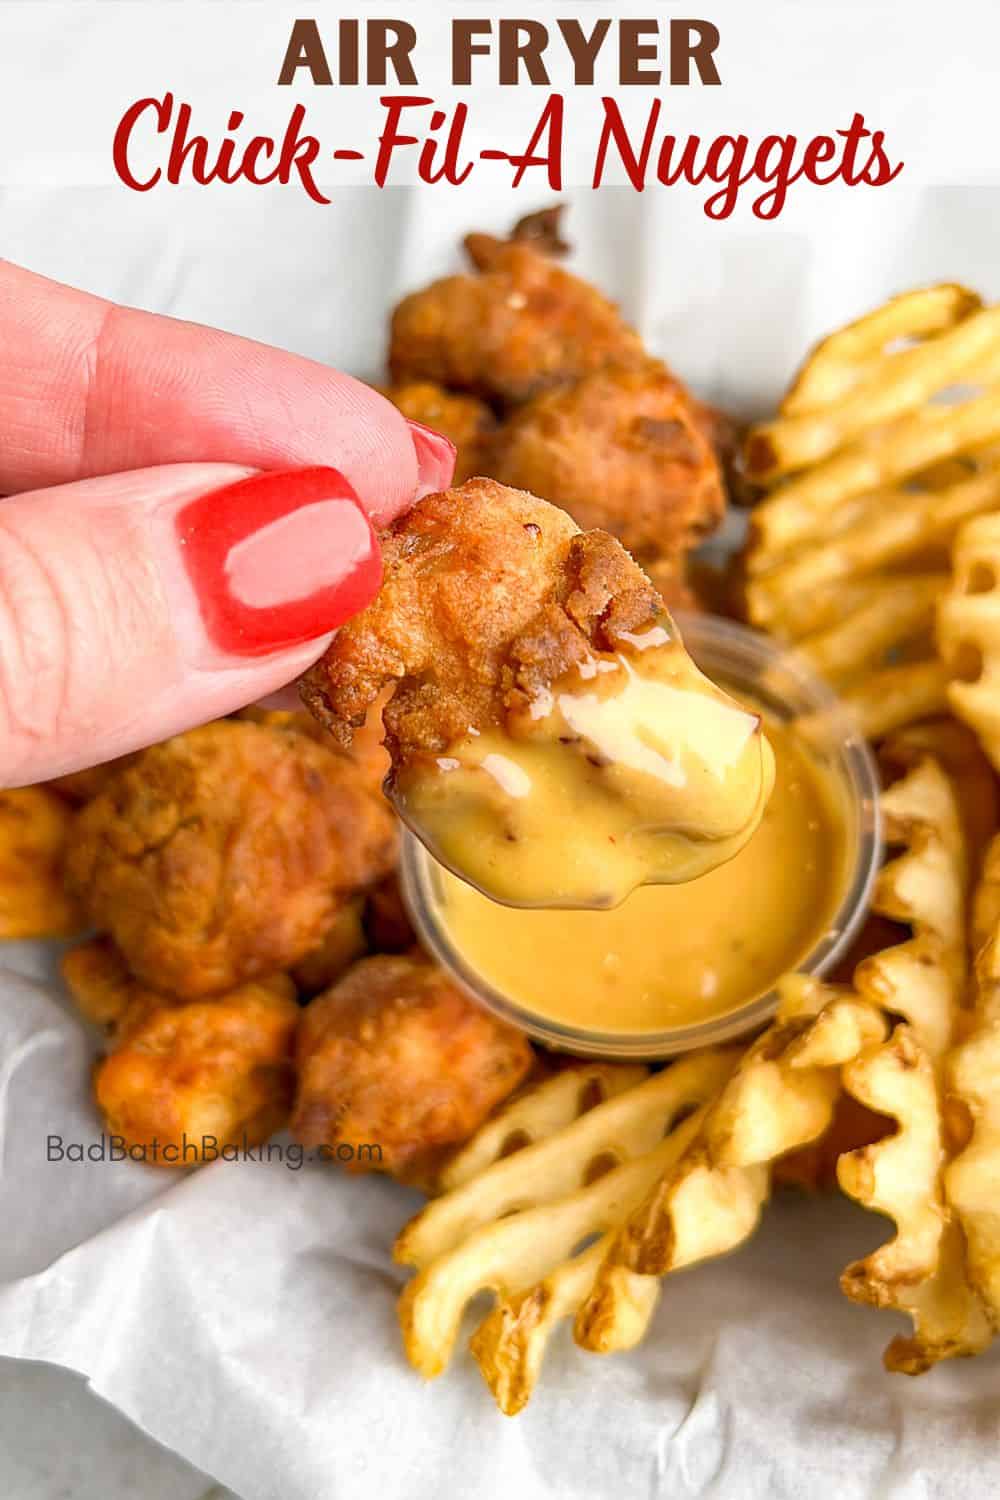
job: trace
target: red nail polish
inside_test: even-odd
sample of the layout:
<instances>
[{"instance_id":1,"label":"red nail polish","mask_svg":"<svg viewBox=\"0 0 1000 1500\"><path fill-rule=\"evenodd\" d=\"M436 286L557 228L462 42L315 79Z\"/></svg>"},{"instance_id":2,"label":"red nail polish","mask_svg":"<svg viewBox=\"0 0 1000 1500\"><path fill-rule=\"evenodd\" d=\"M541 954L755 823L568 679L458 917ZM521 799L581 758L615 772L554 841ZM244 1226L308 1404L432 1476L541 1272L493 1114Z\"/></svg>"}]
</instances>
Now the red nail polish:
<instances>
[{"instance_id":1,"label":"red nail polish","mask_svg":"<svg viewBox=\"0 0 1000 1500\"><path fill-rule=\"evenodd\" d=\"M428 494L435 493L449 488L453 480L457 453L456 445L442 434L420 423L410 420L408 424L417 458L418 476L417 500Z\"/></svg>"},{"instance_id":2,"label":"red nail polish","mask_svg":"<svg viewBox=\"0 0 1000 1500\"><path fill-rule=\"evenodd\" d=\"M367 605L380 588L382 573L381 554L373 528L354 491L342 474L332 468L316 468L258 475L195 499L178 512L175 524L183 561L198 598L206 630L215 645L229 654L255 656L301 644L330 632Z\"/></svg>"}]
</instances>

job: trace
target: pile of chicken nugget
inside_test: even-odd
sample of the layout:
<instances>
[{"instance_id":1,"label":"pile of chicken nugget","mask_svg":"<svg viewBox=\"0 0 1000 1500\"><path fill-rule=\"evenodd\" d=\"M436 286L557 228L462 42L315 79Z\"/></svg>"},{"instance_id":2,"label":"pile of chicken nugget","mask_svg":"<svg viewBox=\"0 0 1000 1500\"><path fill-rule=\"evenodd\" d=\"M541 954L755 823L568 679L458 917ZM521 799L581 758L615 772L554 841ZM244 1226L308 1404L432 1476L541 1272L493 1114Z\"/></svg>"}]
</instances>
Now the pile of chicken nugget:
<instances>
[{"instance_id":1,"label":"pile of chicken nugget","mask_svg":"<svg viewBox=\"0 0 1000 1500\"><path fill-rule=\"evenodd\" d=\"M307 714L247 710L96 770L0 795L0 938L88 936L66 950L61 968L73 1002L106 1039L93 1090L105 1127L129 1143L260 1143L282 1127L347 1170L379 1169L427 1190L429 1203L398 1237L395 1258L416 1271L399 1299L404 1345L413 1367L429 1378L448 1366L471 1301L485 1289L495 1298L468 1346L501 1411L516 1414L534 1392L551 1335L565 1322L582 1352L623 1352L644 1339L670 1274L738 1248L752 1234L774 1190L840 1191L889 1222L884 1243L840 1278L847 1298L906 1315L911 1328L887 1344L886 1368L911 1374L987 1347L1000 1326L1000 314L967 290L946 284L903 294L829 337L810 355L773 420L752 429L737 456L732 422L695 400L598 291L565 270L557 212L524 219L507 241L474 234L465 242L472 269L405 298L392 315L389 397L409 416L447 433L459 447L457 482L477 473L534 493L620 538L672 604L694 605L688 554L722 520L728 484L750 508L747 545L711 591L712 606L795 645L838 690L877 752L888 853L856 948L829 982L788 975L771 1025L742 1044L690 1053L662 1068L553 1057L477 1006L418 949L396 886L397 824L381 789L388 762L373 718L345 749Z\"/></svg>"}]
</instances>

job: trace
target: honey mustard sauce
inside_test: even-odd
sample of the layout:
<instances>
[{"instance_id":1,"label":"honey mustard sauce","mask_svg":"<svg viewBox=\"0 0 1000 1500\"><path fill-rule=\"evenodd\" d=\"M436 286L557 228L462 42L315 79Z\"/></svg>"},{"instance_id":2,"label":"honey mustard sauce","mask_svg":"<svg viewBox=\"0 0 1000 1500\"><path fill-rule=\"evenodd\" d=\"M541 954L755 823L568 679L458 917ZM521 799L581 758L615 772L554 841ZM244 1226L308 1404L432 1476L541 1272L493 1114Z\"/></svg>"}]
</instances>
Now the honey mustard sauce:
<instances>
[{"instance_id":1,"label":"honey mustard sauce","mask_svg":"<svg viewBox=\"0 0 1000 1500\"><path fill-rule=\"evenodd\" d=\"M496 904L444 869L434 870L431 881L437 914L448 940L469 969L516 1006L564 1027L624 1034L654 1033L719 1017L768 992L783 973L795 969L823 937L838 909L849 879L850 853L842 785L790 727L764 720L777 765L774 789L755 834L731 860L687 884L645 886L611 911L518 910Z\"/></svg>"},{"instance_id":2,"label":"honey mustard sauce","mask_svg":"<svg viewBox=\"0 0 1000 1500\"><path fill-rule=\"evenodd\" d=\"M761 730L761 715L737 703L697 670L669 621L623 639L615 653L594 653L579 669L499 725L470 732L443 755L403 769L392 790L397 810L438 861L496 901L518 907L612 908L641 885L692 881L734 857L759 825L774 781L773 754Z\"/></svg>"}]
</instances>

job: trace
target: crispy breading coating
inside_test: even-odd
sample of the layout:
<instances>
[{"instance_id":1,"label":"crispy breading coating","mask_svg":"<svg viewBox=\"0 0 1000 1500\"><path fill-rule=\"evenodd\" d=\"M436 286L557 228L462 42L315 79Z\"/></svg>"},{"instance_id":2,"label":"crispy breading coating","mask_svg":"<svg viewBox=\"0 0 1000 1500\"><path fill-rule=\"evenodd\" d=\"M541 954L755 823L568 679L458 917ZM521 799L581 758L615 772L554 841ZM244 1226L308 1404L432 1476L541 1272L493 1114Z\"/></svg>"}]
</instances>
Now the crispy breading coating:
<instances>
[{"instance_id":1,"label":"crispy breading coating","mask_svg":"<svg viewBox=\"0 0 1000 1500\"><path fill-rule=\"evenodd\" d=\"M224 991L245 981L289 967L320 944L345 901L384 876L395 864L396 826L388 805L353 760L301 734L241 720L225 720L197 729L146 750L78 814L67 857L67 879L96 926L110 933L138 978L156 989L190 999Z\"/></svg>"},{"instance_id":2,"label":"crispy breading coating","mask_svg":"<svg viewBox=\"0 0 1000 1500\"><path fill-rule=\"evenodd\" d=\"M686 389L662 366L650 362L644 369L603 369L571 385L546 393L515 412L498 432L490 471L500 482L530 491L568 510L583 529L601 528L615 535L641 563L680 555L717 526L725 511L725 498L719 464Z\"/></svg>"},{"instance_id":3,"label":"crispy breading coating","mask_svg":"<svg viewBox=\"0 0 1000 1500\"><path fill-rule=\"evenodd\" d=\"M246 984L214 999L174 1004L162 997L152 997L143 1014L135 1001L126 1034L94 1071L95 1098L109 1133L121 1135L129 1146L158 1144L157 1154L145 1158L153 1164L184 1167L212 1157L213 1148L259 1144L287 1123L294 1092L294 1044L299 1015L292 982L282 975ZM177 1147L176 1160L171 1150L164 1156L163 1147Z\"/></svg>"},{"instance_id":4,"label":"crispy breading coating","mask_svg":"<svg viewBox=\"0 0 1000 1500\"><path fill-rule=\"evenodd\" d=\"M383 535L384 582L373 604L340 630L323 658L302 680L305 703L346 744L386 683L399 683L382 713L393 766L420 752L439 753L469 730L503 722L506 714L522 712L548 687L598 650L612 650L623 634L641 630L656 619L663 603L642 572L617 542L602 532L580 533L569 515L542 500L482 478L422 500Z\"/></svg>"},{"instance_id":5,"label":"crispy breading coating","mask_svg":"<svg viewBox=\"0 0 1000 1500\"><path fill-rule=\"evenodd\" d=\"M303 710L298 711L266 709L253 705L240 711L236 717L288 732L303 734L327 748L346 755L355 763L365 782L373 792L379 792L390 767L390 761L382 739L383 734L380 716L374 716L353 736L349 747L333 744L323 725L310 713Z\"/></svg>"},{"instance_id":6,"label":"crispy breading coating","mask_svg":"<svg viewBox=\"0 0 1000 1500\"><path fill-rule=\"evenodd\" d=\"M293 966L291 975L300 993L306 996L314 996L330 987L348 970L351 965L370 951L365 922L366 906L364 897L356 897L342 906L320 943Z\"/></svg>"},{"instance_id":7,"label":"crispy breading coating","mask_svg":"<svg viewBox=\"0 0 1000 1500\"><path fill-rule=\"evenodd\" d=\"M491 440L498 424L489 406L474 396L449 391L430 381L415 381L380 388L382 394L398 408L407 419L420 423L441 433L455 444L457 450L454 483L459 484L472 476L488 473L491 459Z\"/></svg>"},{"instance_id":8,"label":"crispy breading coating","mask_svg":"<svg viewBox=\"0 0 1000 1500\"><path fill-rule=\"evenodd\" d=\"M132 753L95 766L89 767L54 779L44 784L75 805L80 805L90 800L102 790L109 779L116 771L136 759Z\"/></svg>"},{"instance_id":9,"label":"crispy breading coating","mask_svg":"<svg viewBox=\"0 0 1000 1500\"><path fill-rule=\"evenodd\" d=\"M60 962L60 972L76 1007L85 1019L116 1039L124 1038L132 1022L143 1018L153 1006L164 1003L166 998L143 986L134 978L119 951L108 938L98 937L79 944L66 952Z\"/></svg>"},{"instance_id":10,"label":"crispy breading coating","mask_svg":"<svg viewBox=\"0 0 1000 1500\"><path fill-rule=\"evenodd\" d=\"M82 910L63 887L63 865L73 813L63 800L43 785L13 790L0 790L0 940L58 937L70 936L84 925Z\"/></svg>"},{"instance_id":11,"label":"crispy breading coating","mask_svg":"<svg viewBox=\"0 0 1000 1500\"><path fill-rule=\"evenodd\" d=\"M95 1096L109 1132L121 1135L129 1146L158 1146L144 1157L153 1165L190 1166L206 1158L204 1137L213 1137L218 1147L228 1144L258 1144L287 1122L294 1088L293 1051L299 1016L293 983L283 974L245 985L207 1002L179 1002L137 982L111 941L96 938L67 952L60 970L79 1012L109 1035L110 1054L97 1065L94 1076Z\"/></svg>"},{"instance_id":12,"label":"crispy breading coating","mask_svg":"<svg viewBox=\"0 0 1000 1500\"><path fill-rule=\"evenodd\" d=\"M445 1148L467 1139L485 1118L522 1080L534 1057L526 1037L472 1002L444 972L419 954L377 957L362 960L334 987L303 1011L298 1044L299 1083L291 1127L296 1139L308 1147L369 1146L379 1149L344 1163L352 1170L382 1170L411 1179L422 1176Z\"/></svg>"},{"instance_id":13,"label":"crispy breading coating","mask_svg":"<svg viewBox=\"0 0 1000 1500\"><path fill-rule=\"evenodd\" d=\"M464 244L477 273L448 277L403 299L392 316L389 364L394 384L422 380L473 393L490 402L507 407L530 399L540 392L611 364L640 363L644 357L641 341L613 305L592 286L558 266L529 241L502 241L487 235L469 235Z\"/></svg>"}]
</instances>

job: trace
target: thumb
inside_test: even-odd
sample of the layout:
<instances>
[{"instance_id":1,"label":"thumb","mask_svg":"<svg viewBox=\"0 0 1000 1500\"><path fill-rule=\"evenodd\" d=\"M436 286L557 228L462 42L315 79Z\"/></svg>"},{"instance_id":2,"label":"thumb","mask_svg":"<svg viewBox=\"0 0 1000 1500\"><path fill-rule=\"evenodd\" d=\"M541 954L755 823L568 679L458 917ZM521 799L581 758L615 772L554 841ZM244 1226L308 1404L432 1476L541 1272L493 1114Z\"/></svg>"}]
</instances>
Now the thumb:
<instances>
[{"instance_id":1,"label":"thumb","mask_svg":"<svg viewBox=\"0 0 1000 1500\"><path fill-rule=\"evenodd\" d=\"M143 470L16 495L0 502L0 786L18 786L100 762L243 706L291 681L318 658L336 627L368 603L381 583L381 557L371 522L345 477L330 467L261 474L228 465L197 464Z\"/></svg>"}]
</instances>

